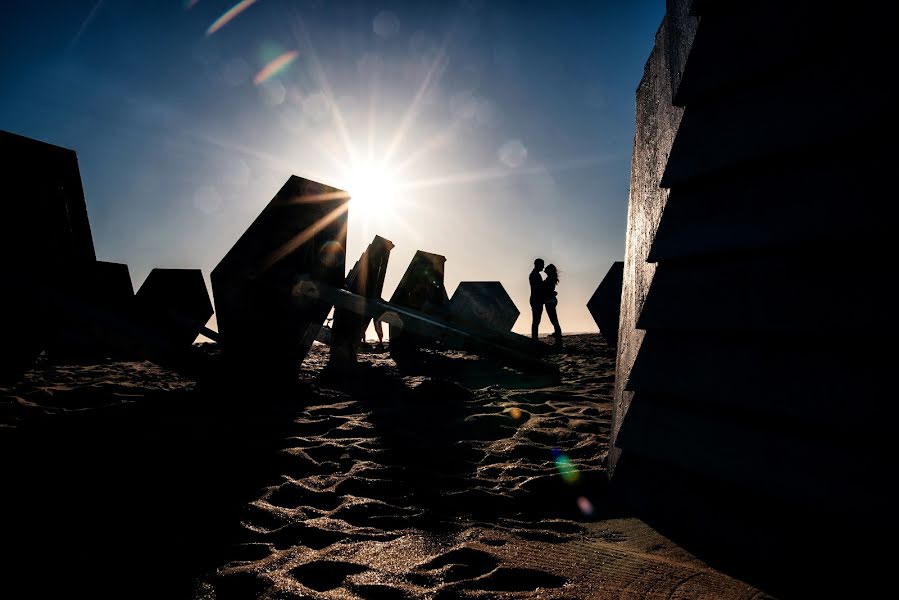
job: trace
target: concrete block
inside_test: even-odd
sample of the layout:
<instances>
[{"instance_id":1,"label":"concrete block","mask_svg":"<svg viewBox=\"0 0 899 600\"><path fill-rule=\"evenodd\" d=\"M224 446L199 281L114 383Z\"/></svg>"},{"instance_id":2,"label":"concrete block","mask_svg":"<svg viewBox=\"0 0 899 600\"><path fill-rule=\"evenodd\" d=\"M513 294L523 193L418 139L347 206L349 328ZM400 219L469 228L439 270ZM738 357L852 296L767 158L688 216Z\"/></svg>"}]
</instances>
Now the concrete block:
<instances>
[{"instance_id":1,"label":"concrete block","mask_svg":"<svg viewBox=\"0 0 899 600\"><path fill-rule=\"evenodd\" d=\"M50 301L55 325L47 340L47 353L52 360L84 362L108 358L133 358L138 356L135 336L140 336L135 330L135 298L128 266L120 263L97 261L91 265L67 273L64 282Z\"/></svg>"},{"instance_id":2,"label":"concrete block","mask_svg":"<svg viewBox=\"0 0 899 600\"><path fill-rule=\"evenodd\" d=\"M233 367L286 377L296 372L330 311L330 305L308 301L298 296L297 289L303 280L314 280L340 288L344 281L347 215L349 196L346 192L320 183L292 176L211 273L211 279L223 349Z\"/></svg>"},{"instance_id":3,"label":"concrete block","mask_svg":"<svg viewBox=\"0 0 899 600\"><path fill-rule=\"evenodd\" d=\"M160 343L175 350L185 350L191 346L202 328L213 314L213 309L201 271L197 269L163 269L157 268L152 270L136 294L135 299L137 318Z\"/></svg>"},{"instance_id":4,"label":"concrete block","mask_svg":"<svg viewBox=\"0 0 899 600\"><path fill-rule=\"evenodd\" d=\"M444 284L444 268L446 257L418 250L415 255L390 299L390 303L420 311L429 314L442 314L447 300L447 294ZM409 333L404 334L401 327L389 324L390 350L395 359L402 360L406 356L413 355L428 341Z\"/></svg>"},{"instance_id":5,"label":"concrete block","mask_svg":"<svg viewBox=\"0 0 899 600\"><path fill-rule=\"evenodd\" d=\"M587 307L607 343L613 347L617 347L624 265L624 261L616 261L611 267L588 302Z\"/></svg>"},{"instance_id":6,"label":"concrete block","mask_svg":"<svg viewBox=\"0 0 899 600\"><path fill-rule=\"evenodd\" d=\"M500 282L496 281L473 282L468 281L459 283L448 305L449 318L454 322L501 331L510 331L520 313L512 300Z\"/></svg>"},{"instance_id":7,"label":"concrete block","mask_svg":"<svg viewBox=\"0 0 899 600\"><path fill-rule=\"evenodd\" d=\"M3 310L0 314L0 329L3 333L0 343L0 380L15 379L31 364L44 346L50 331L48 326L55 320L50 303L58 293L64 273L91 265L95 257L76 154L70 150L0 130L0 179L3 183L0 193L0 295L4 300Z\"/></svg>"}]
</instances>

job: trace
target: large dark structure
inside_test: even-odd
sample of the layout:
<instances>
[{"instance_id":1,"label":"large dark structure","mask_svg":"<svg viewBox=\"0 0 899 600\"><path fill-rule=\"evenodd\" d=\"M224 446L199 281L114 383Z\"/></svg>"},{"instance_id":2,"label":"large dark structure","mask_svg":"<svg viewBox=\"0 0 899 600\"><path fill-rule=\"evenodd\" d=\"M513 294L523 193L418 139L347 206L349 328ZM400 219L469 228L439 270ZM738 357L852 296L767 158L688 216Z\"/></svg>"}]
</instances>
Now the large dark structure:
<instances>
[{"instance_id":1,"label":"large dark structure","mask_svg":"<svg viewBox=\"0 0 899 600\"><path fill-rule=\"evenodd\" d=\"M884 191L878 175L886 173L891 154L881 128L891 119L892 101L880 85L892 62L885 21L835 6L806 2L766 3L743 7L738 17L719 13L708 3L671 1L637 92L637 124L633 159L613 418L612 489L651 523L711 561L776 592L814 597L851 590L854 597L867 597L887 572L870 537L891 523L889 434L896 413L886 395L892 375L878 341L890 327L894 295L880 282L887 266L888 220L881 218ZM833 549L831 531L853 531L852 550Z\"/></svg>"},{"instance_id":2,"label":"large dark structure","mask_svg":"<svg viewBox=\"0 0 899 600\"><path fill-rule=\"evenodd\" d=\"M329 186L292 176L212 272L211 278L219 328L224 349L234 364L243 369L286 377L295 373L332 306L322 302L310 302L298 296L300 282L312 280L340 288L344 280L348 193Z\"/></svg>"},{"instance_id":3,"label":"large dark structure","mask_svg":"<svg viewBox=\"0 0 899 600\"><path fill-rule=\"evenodd\" d=\"M191 346L202 328L213 314L213 310L202 274L199 269L168 269L154 268L135 295L138 318L155 340L156 345L170 348L174 351L185 350Z\"/></svg>"},{"instance_id":4,"label":"large dark structure","mask_svg":"<svg viewBox=\"0 0 899 600\"><path fill-rule=\"evenodd\" d=\"M0 212L0 287L4 308L0 317L0 328L3 332L0 342L0 378L14 377L34 359L46 339L53 302L70 278L65 276L94 264L95 257L76 154L70 150L0 130L0 179L3 183Z\"/></svg>"},{"instance_id":5,"label":"large dark structure","mask_svg":"<svg viewBox=\"0 0 899 600\"><path fill-rule=\"evenodd\" d=\"M135 328L135 297L128 266L124 264L101 261L95 261L72 271L63 272L57 276L65 283L54 291L48 302L50 310L49 317L54 325L45 340L45 347L51 359L59 361L85 361L100 360L107 357L133 358L138 351L135 338L139 333Z\"/></svg>"},{"instance_id":6,"label":"large dark structure","mask_svg":"<svg viewBox=\"0 0 899 600\"><path fill-rule=\"evenodd\" d=\"M588 302L587 307L607 343L613 347L617 347L624 265L623 261L615 261Z\"/></svg>"},{"instance_id":7,"label":"large dark structure","mask_svg":"<svg viewBox=\"0 0 899 600\"><path fill-rule=\"evenodd\" d=\"M451 321L481 328L486 327L493 330L509 332L520 314L520 312L500 282L496 281L485 281L481 282L460 282L455 291L448 305L448 309Z\"/></svg>"},{"instance_id":8,"label":"large dark structure","mask_svg":"<svg viewBox=\"0 0 899 600\"><path fill-rule=\"evenodd\" d=\"M87 264L96 260L77 159L74 151L0 130L0 149L2 149L3 197L2 242L4 268L43 264Z\"/></svg>"}]
</instances>

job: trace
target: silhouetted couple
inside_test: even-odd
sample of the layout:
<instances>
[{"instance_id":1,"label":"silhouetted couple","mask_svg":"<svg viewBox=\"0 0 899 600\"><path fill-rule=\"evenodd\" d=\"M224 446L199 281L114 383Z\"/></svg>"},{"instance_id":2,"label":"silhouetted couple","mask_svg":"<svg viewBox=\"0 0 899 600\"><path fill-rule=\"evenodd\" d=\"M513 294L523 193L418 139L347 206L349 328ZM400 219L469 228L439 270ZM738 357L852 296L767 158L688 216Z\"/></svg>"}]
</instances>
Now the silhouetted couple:
<instances>
[{"instance_id":1,"label":"silhouetted couple","mask_svg":"<svg viewBox=\"0 0 899 600\"><path fill-rule=\"evenodd\" d=\"M554 335L557 345L561 343L562 334L557 315L556 307L558 302L557 297L556 286L559 282L559 276L556 268L552 263L544 268L544 261L539 258L534 261L534 268L529 277L530 289L530 303L532 311L532 338L536 340L538 336L538 329L544 308L554 328ZM541 275L541 270L547 274L545 280Z\"/></svg>"}]
</instances>

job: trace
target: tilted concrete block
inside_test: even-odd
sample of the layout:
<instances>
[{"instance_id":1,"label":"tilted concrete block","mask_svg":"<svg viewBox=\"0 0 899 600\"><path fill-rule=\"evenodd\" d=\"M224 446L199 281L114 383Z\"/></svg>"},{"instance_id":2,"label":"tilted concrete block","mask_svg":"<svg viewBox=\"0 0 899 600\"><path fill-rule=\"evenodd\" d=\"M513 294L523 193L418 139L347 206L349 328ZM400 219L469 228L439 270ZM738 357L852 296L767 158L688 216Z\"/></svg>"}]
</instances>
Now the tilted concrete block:
<instances>
[{"instance_id":1,"label":"tilted concrete block","mask_svg":"<svg viewBox=\"0 0 899 600\"><path fill-rule=\"evenodd\" d=\"M448 299L444 284L444 269L446 258L443 256L418 250L390 299L390 303L432 314L440 314ZM395 358L398 353L414 352L426 341L411 334L403 334L402 328L391 323L389 331L391 353Z\"/></svg>"},{"instance_id":2,"label":"tilted concrete block","mask_svg":"<svg viewBox=\"0 0 899 600\"><path fill-rule=\"evenodd\" d=\"M330 305L300 297L298 287L305 279L340 287L344 280L347 215L349 196L346 192L320 183L292 176L212 272L211 279L223 349L235 365L241 365L248 370L283 374L294 373L307 353L330 309Z\"/></svg>"},{"instance_id":3,"label":"tilted concrete block","mask_svg":"<svg viewBox=\"0 0 899 600\"><path fill-rule=\"evenodd\" d=\"M613 347L617 347L624 265L623 261L616 261L612 266L588 302L587 307L607 343Z\"/></svg>"},{"instance_id":4,"label":"tilted concrete block","mask_svg":"<svg viewBox=\"0 0 899 600\"><path fill-rule=\"evenodd\" d=\"M147 326L150 333L164 344L174 349L185 349L191 346L199 332L213 314L213 310L202 274L199 269L158 269L153 269L136 294L135 301L138 319Z\"/></svg>"}]
</instances>

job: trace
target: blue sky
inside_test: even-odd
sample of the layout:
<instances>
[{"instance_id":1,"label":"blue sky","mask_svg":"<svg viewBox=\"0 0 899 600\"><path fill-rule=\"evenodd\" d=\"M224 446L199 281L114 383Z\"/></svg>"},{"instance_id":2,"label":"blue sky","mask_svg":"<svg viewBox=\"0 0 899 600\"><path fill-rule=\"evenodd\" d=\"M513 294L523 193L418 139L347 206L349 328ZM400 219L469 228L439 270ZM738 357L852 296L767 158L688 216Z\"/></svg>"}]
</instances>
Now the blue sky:
<instances>
[{"instance_id":1,"label":"blue sky","mask_svg":"<svg viewBox=\"0 0 899 600\"><path fill-rule=\"evenodd\" d=\"M245 0L239 13L217 29L212 25L237 2L141 2L120 0L47 2L15 0L5 3L0 40L0 128L77 150L98 259L128 263L136 288L153 267L199 267L208 273L291 174L351 188L362 171L378 174L388 188L392 204L366 210L351 208L347 252L350 266L376 233L395 241L384 294L389 296L417 248L447 256L446 283L450 294L460 280L501 280L522 312L527 313L527 275L537 255L561 269L559 313L564 331L596 330L584 305L613 261L623 259L630 160L634 126L634 94L664 11L664 1L576 2L491 2L484 0L441 2L353 2ZM279 55L288 65L265 80L261 70ZM514 330L527 332L530 322L524 313Z\"/></svg>"}]
</instances>

